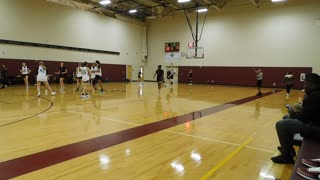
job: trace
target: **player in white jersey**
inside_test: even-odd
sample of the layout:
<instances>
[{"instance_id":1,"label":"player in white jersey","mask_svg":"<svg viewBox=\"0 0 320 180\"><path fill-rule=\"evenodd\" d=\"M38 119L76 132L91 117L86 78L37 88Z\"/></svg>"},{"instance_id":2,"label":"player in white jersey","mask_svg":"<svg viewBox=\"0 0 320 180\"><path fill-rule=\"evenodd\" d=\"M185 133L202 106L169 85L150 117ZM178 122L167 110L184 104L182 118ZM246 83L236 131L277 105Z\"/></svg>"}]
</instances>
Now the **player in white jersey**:
<instances>
[{"instance_id":1,"label":"player in white jersey","mask_svg":"<svg viewBox=\"0 0 320 180\"><path fill-rule=\"evenodd\" d=\"M262 94L261 89L263 77L263 73L261 69L256 70L254 67L253 69L256 73L257 83L256 83L258 90L257 96L261 96Z\"/></svg>"},{"instance_id":2,"label":"player in white jersey","mask_svg":"<svg viewBox=\"0 0 320 180\"><path fill-rule=\"evenodd\" d=\"M102 84L103 77L102 76L102 72L101 65L100 61L97 60L95 66L96 64L95 69L95 82L99 82L98 83L100 87L100 91L103 92L104 90ZM96 87L95 88L96 90Z\"/></svg>"},{"instance_id":3,"label":"player in white jersey","mask_svg":"<svg viewBox=\"0 0 320 180\"><path fill-rule=\"evenodd\" d=\"M80 68L80 69L82 76L82 91L81 98L89 98L90 96L88 94L90 84L91 72L89 68L87 66L87 62L84 62Z\"/></svg>"},{"instance_id":4,"label":"player in white jersey","mask_svg":"<svg viewBox=\"0 0 320 180\"><path fill-rule=\"evenodd\" d=\"M76 69L76 79L77 87L77 91L79 91L80 86L81 88L81 84L82 74L80 68L81 70L81 63L79 63L77 68Z\"/></svg>"},{"instance_id":5,"label":"player in white jersey","mask_svg":"<svg viewBox=\"0 0 320 180\"><path fill-rule=\"evenodd\" d=\"M21 73L26 86L26 90L27 88L28 90L29 86L28 78L31 71L28 67L27 68L25 61L24 63L23 61L22 66L20 70Z\"/></svg>"},{"instance_id":6,"label":"player in white jersey","mask_svg":"<svg viewBox=\"0 0 320 180\"><path fill-rule=\"evenodd\" d=\"M40 97L41 93L40 92L41 81L42 82L44 83L46 88L51 92L51 93L53 97L56 93L57 92L53 92L48 82L47 72L47 68L44 66L44 62L40 61L39 64L39 66L37 72L37 87L38 95L36 96Z\"/></svg>"}]
</instances>

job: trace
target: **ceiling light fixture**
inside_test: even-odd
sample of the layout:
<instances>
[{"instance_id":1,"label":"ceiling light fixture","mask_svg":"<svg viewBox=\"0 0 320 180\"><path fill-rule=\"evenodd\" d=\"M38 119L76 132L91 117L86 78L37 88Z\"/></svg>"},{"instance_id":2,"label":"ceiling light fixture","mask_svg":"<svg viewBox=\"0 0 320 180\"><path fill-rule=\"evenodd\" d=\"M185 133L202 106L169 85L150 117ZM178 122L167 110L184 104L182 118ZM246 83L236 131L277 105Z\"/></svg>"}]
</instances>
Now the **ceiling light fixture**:
<instances>
[{"instance_id":1,"label":"ceiling light fixture","mask_svg":"<svg viewBox=\"0 0 320 180\"><path fill-rule=\"evenodd\" d=\"M135 9L131 9L133 10L129 10L129 13L136 13L138 11Z\"/></svg>"},{"instance_id":2,"label":"ceiling light fixture","mask_svg":"<svg viewBox=\"0 0 320 180\"><path fill-rule=\"evenodd\" d=\"M201 8L203 9L199 9L196 11L200 13L203 12L207 12L209 10L206 8Z\"/></svg>"},{"instance_id":3,"label":"ceiling light fixture","mask_svg":"<svg viewBox=\"0 0 320 180\"><path fill-rule=\"evenodd\" d=\"M270 0L273 2L282 2L286 0L284 0Z\"/></svg>"},{"instance_id":4,"label":"ceiling light fixture","mask_svg":"<svg viewBox=\"0 0 320 180\"><path fill-rule=\"evenodd\" d=\"M106 5L111 3L111 1L109 0L103 0L99 2L101 5Z\"/></svg>"},{"instance_id":5,"label":"ceiling light fixture","mask_svg":"<svg viewBox=\"0 0 320 180\"><path fill-rule=\"evenodd\" d=\"M183 3L190 2L192 0L178 0L178 3Z\"/></svg>"}]
</instances>

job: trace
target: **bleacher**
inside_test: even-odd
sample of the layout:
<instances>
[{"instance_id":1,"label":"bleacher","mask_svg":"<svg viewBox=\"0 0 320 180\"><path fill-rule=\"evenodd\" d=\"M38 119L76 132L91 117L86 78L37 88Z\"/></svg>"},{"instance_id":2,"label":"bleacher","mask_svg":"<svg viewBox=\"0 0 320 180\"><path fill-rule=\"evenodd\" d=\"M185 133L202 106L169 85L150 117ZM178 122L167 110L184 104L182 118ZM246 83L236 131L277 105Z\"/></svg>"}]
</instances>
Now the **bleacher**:
<instances>
[{"instance_id":1,"label":"bleacher","mask_svg":"<svg viewBox=\"0 0 320 180\"><path fill-rule=\"evenodd\" d=\"M294 169L291 176L291 180L305 180L305 178L304 178L298 174L297 173L297 169L300 167L305 167L305 165L303 165L301 161L303 159L301 158L310 159L320 158L320 143L319 139L305 138L304 138L301 145L295 164Z\"/></svg>"}]
</instances>

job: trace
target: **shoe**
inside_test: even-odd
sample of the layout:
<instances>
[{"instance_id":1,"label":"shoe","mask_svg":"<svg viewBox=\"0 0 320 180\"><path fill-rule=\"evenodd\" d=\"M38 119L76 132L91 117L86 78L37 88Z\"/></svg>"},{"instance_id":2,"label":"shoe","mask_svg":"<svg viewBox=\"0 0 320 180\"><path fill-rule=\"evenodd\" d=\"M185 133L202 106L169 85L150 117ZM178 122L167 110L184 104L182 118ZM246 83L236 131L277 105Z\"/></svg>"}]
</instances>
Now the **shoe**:
<instances>
[{"instance_id":1,"label":"shoe","mask_svg":"<svg viewBox=\"0 0 320 180\"><path fill-rule=\"evenodd\" d=\"M56 95L56 92L53 92L51 93L53 97L54 96Z\"/></svg>"},{"instance_id":2,"label":"shoe","mask_svg":"<svg viewBox=\"0 0 320 180\"><path fill-rule=\"evenodd\" d=\"M320 167L320 159L308 159L302 158L301 162L303 162L301 163L307 166L312 168L313 167Z\"/></svg>"},{"instance_id":3,"label":"shoe","mask_svg":"<svg viewBox=\"0 0 320 180\"><path fill-rule=\"evenodd\" d=\"M297 171L298 174L306 179L311 180L319 180L320 178L320 167L311 168L299 167Z\"/></svg>"},{"instance_id":4,"label":"shoe","mask_svg":"<svg viewBox=\"0 0 320 180\"><path fill-rule=\"evenodd\" d=\"M64 91L64 88L60 88L60 91Z\"/></svg>"},{"instance_id":5,"label":"shoe","mask_svg":"<svg viewBox=\"0 0 320 180\"><path fill-rule=\"evenodd\" d=\"M281 154L281 155L276 156L271 158L271 159L274 163L283 164L294 164L294 160L292 156L290 155Z\"/></svg>"},{"instance_id":6,"label":"shoe","mask_svg":"<svg viewBox=\"0 0 320 180\"><path fill-rule=\"evenodd\" d=\"M293 148L290 150L290 154L293 156L296 156L296 153L294 149ZM277 148L282 154L283 152L282 147L280 146L278 146ZM320 159L319 158L319 160L320 160Z\"/></svg>"},{"instance_id":7,"label":"shoe","mask_svg":"<svg viewBox=\"0 0 320 180\"><path fill-rule=\"evenodd\" d=\"M41 94L39 93L38 92L37 97L40 97Z\"/></svg>"},{"instance_id":8,"label":"shoe","mask_svg":"<svg viewBox=\"0 0 320 180\"><path fill-rule=\"evenodd\" d=\"M263 94L260 92L259 92L255 95L260 96Z\"/></svg>"},{"instance_id":9,"label":"shoe","mask_svg":"<svg viewBox=\"0 0 320 180\"><path fill-rule=\"evenodd\" d=\"M85 94L85 98L90 98L90 95L87 94L86 96Z\"/></svg>"},{"instance_id":10,"label":"shoe","mask_svg":"<svg viewBox=\"0 0 320 180\"><path fill-rule=\"evenodd\" d=\"M86 95L82 94L81 97L82 98L86 98Z\"/></svg>"}]
</instances>

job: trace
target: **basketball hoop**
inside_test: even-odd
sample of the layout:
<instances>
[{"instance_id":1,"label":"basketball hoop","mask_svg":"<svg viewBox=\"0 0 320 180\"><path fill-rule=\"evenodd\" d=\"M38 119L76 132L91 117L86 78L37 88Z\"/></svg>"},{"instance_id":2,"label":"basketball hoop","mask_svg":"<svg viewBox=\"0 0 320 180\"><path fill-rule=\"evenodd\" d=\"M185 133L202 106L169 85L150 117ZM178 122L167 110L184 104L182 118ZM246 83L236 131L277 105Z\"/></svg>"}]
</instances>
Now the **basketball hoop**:
<instances>
[{"instance_id":1,"label":"basketball hoop","mask_svg":"<svg viewBox=\"0 0 320 180\"><path fill-rule=\"evenodd\" d=\"M189 59L203 59L204 57L204 48L202 47L189 47L186 54L186 58Z\"/></svg>"}]
</instances>

